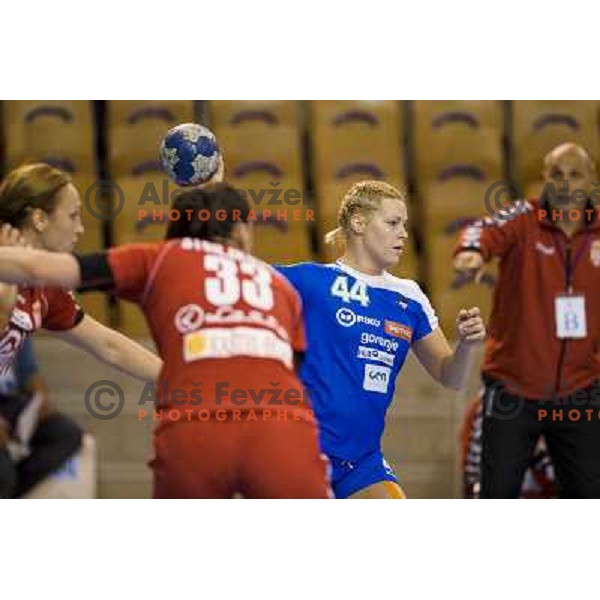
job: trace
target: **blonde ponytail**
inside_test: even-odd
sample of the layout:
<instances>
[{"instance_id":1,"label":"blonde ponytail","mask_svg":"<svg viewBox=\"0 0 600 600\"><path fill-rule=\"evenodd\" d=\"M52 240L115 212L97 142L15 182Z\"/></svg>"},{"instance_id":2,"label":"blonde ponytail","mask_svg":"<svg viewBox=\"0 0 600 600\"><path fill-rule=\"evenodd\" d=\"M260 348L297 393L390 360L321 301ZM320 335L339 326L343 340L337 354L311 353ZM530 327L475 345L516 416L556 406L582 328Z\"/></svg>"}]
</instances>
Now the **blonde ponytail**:
<instances>
[{"instance_id":1,"label":"blonde ponytail","mask_svg":"<svg viewBox=\"0 0 600 600\"><path fill-rule=\"evenodd\" d=\"M340 241L343 237L343 231L340 226L326 233L324 237L324 243L328 245L334 245Z\"/></svg>"}]
</instances>

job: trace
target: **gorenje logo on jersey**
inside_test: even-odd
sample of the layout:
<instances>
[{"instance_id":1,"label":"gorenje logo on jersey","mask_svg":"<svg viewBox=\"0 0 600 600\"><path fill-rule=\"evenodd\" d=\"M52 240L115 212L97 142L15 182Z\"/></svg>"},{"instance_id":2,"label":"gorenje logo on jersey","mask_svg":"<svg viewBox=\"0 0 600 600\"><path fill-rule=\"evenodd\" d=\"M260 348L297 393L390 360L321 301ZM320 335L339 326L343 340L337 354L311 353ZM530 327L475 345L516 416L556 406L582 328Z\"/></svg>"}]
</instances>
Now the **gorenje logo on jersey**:
<instances>
[{"instance_id":1,"label":"gorenje logo on jersey","mask_svg":"<svg viewBox=\"0 0 600 600\"><path fill-rule=\"evenodd\" d=\"M350 309L346 308L340 308L336 313L336 319L341 326L346 327L351 327L357 323L377 327L381 326L381 321L377 319L363 316L364 315L358 315Z\"/></svg>"},{"instance_id":2,"label":"gorenje logo on jersey","mask_svg":"<svg viewBox=\"0 0 600 600\"><path fill-rule=\"evenodd\" d=\"M383 348L389 352L396 352L399 347L399 342L380 336L365 332L364 331L361 335L360 343L364 345L370 344L379 346Z\"/></svg>"}]
</instances>

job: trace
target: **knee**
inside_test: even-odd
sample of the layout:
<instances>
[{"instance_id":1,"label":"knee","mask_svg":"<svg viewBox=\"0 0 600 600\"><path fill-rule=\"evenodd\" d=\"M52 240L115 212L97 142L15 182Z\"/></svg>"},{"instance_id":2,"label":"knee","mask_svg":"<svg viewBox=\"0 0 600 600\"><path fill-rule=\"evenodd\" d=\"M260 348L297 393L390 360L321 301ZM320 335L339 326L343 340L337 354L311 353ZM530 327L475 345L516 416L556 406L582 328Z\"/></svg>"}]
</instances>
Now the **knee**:
<instances>
[{"instance_id":1,"label":"knee","mask_svg":"<svg viewBox=\"0 0 600 600\"><path fill-rule=\"evenodd\" d=\"M79 450L82 444L83 432L79 426L73 419L66 415L59 413L52 413L40 424L34 438L34 445L36 442L49 443L58 443L68 451L73 454Z\"/></svg>"}]
</instances>

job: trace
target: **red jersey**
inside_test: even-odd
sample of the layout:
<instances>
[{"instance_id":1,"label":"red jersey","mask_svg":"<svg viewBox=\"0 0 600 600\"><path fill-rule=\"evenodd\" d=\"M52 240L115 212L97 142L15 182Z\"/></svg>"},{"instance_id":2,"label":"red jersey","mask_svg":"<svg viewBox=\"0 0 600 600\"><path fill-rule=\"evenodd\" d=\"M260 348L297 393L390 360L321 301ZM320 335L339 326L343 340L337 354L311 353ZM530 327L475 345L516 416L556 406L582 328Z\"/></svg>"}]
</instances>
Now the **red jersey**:
<instances>
[{"instance_id":1,"label":"red jersey","mask_svg":"<svg viewBox=\"0 0 600 600\"><path fill-rule=\"evenodd\" d=\"M107 255L114 289L121 298L137 303L144 312L164 366L159 383L157 397L160 408L230 409L295 408L304 403L304 390L294 371L294 351L304 351L305 341L300 298L289 282L263 261L232 247L197 239L179 239L151 244L133 244L111 249Z\"/></svg>"},{"instance_id":2,"label":"red jersey","mask_svg":"<svg viewBox=\"0 0 600 600\"><path fill-rule=\"evenodd\" d=\"M41 328L58 331L72 329L81 321L84 315L82 310L75 300L73 293L57 287L47 287L43 288L25 288L19 289L16 303L11 313L8 325L0 334L0 373L4 372L9 368L22 346L26 338L35 331Z\"/></svg>"}]
</instances>

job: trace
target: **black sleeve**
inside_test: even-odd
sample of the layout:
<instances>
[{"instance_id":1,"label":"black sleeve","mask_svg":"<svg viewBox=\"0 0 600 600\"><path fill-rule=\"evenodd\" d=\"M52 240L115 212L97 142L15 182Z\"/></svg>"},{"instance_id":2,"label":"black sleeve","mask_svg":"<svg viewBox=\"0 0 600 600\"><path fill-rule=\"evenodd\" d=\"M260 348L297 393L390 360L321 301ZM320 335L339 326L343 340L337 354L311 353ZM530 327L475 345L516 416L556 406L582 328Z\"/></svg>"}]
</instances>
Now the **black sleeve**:
<instances>
[{"instance_id":1,"label":"black sleeve","mask_svg":"<svg viewBox=\"0 0 600 600\"><path fill-rule=\"evenodd\" d=\"M100 291L110 291L114 289L114 278L108 261L106 251L100 253L86 254L81 256L75 255L80 267L81 279L81 284L77 291L79 292Z\"/></svg>"}]
</instances>

